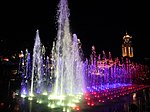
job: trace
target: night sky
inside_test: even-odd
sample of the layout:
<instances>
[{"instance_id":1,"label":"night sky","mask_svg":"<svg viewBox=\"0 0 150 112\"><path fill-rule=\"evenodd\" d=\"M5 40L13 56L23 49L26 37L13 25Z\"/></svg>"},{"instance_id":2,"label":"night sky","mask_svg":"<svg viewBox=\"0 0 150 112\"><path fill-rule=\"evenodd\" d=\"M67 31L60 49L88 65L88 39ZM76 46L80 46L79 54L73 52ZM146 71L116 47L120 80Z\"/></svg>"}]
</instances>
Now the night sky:
<instances>
[{"instance_id":1,"label":"night sky","mask_svg":"<svg viewBox=\"0 0 150 112\"><path fill-rule=\"evenodd\" d=\"M88 56L91 52L91 46L95 45L97 53L101 53L104 49L106 52L111 51L113 56L121 56L121 45L123 41L122 39L126 32L134 38L132 40L134 48L134 55L137 57L150 57L148 48L150 44L149 44L150 20L150 9L148 1L143 1L145 0L140 1L122 0L68 0L69 4L70 14L70 23L71 33L76 33L78 37L82 42L82 46L85 56ZM5 50L11 52L23 50L27 48L31 51L33 48L36 30L39 29L40 35L41 40L43 44L51 49L52 43L56 36L57 30L56 23L57 25L56 14L58 0L4 0L0 2L0 38L1 42L0 49Z\"/></svg>"}]
</instances>

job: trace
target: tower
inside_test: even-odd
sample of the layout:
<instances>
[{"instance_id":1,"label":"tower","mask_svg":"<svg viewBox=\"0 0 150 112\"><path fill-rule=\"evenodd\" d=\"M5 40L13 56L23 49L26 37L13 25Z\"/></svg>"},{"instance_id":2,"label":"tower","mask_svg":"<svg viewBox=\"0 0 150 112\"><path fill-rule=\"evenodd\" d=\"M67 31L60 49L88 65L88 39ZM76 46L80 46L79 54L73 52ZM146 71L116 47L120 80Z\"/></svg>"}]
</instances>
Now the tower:
<instances>
[{"instance_id":1,"label":"tower","mask_svg":"<svg viewBox=\"0 0 150 112\"><path fill-rule=\"evenodd\" d=\"M124 41L122 45L122 55L123 57L127 57L132 58L133 56L133 49L131 40L132 36L128 35L126 31L125 37L124 35L123 38Z\"/></svg>"}]
</instances>

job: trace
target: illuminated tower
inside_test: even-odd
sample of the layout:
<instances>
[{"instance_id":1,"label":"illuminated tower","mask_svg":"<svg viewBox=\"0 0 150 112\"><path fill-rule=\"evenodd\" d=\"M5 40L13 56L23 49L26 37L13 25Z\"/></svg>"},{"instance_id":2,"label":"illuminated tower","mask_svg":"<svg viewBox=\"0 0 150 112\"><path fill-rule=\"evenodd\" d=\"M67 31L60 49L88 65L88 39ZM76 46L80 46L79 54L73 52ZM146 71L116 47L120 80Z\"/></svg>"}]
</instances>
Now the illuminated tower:
<instances>
[{"instance_id":1,"label":"illuminated tower","mask_svg":"<svg viewBox=\"0 0 150 112\"><path fill-rule=\"evenodd\" d=\"M122 45L122 56L124 57L128 57L132 58L133 56L133 49L132 44L130 39L133 37L129 35L128 36L127 31L124 37L123 36L124 43Z\"/></svg>"}]
</instances>

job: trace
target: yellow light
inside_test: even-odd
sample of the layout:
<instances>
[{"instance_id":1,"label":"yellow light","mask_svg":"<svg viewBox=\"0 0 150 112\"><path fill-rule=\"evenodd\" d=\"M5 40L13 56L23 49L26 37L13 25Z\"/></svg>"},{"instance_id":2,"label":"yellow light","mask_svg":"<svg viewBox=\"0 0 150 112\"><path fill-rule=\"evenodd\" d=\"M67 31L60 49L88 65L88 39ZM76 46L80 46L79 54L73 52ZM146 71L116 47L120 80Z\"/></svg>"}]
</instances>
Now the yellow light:
<instances>
[{"instance_id":1,"label":"yellow light","mask_svg":"<svg viewBox=\"0 0 150 112\"><path fill-rule=\"evenodd\" d=\"M55 105L53 104L49 107L54 108L55 108Z\"/></svg>"},{"instance_id":2,"label":"yellow light","mask_svg":"<svg viewBox=\"0 0 150 112\"><path fill-rule=\"evenodd\" d=\"M60 100L64 100L65 98L66 97L62 95L62 96L51 95L47 98L50 100L56 99Z\"/></svg>"},{"instance_id":3,"label":"yellow light","mask_svg":"<svg viewBox=\"0 0 150 112\"><path fill-rule=\"evenodd\" d=\"M67 106L71 107L75 107L76 105L73 103L68 103Z\"/></svg>"},{"instance_id":4,"label":"yellow light","mask_svg":"<svg viewBox=\"0 0 150 112\"><path fill-rule=\"evenodd\" d=\"M136 100L136 93L133 93L133 100Z\"/></svg>"},{"instance_id":5,"label":"yellow light","mask_svg":"<svg viewBox=\"0 0 150 112\"><path fill-rule=\"evenodd\" d=\"M21 97L24 98L27 96L23 94L22 93Z\"/></svg>"},{"instance_id":6,"label":"yellow light","mask_svg":"<svg viewBox=\"0 0 150 112\"><path fill-rule=\"evenodd\" d=\"M41 104L43 101L41 100L37 100L37 103Z\"/></svg>"},{"instance_id":7,"label":"yellow light","mask_svg":"<svg viewBox=\"0 0 150 112\"><path fill-rule=\"evenodd\" d=\"M34 97L34 94L30 93L29 95L30 97Z\"/></svg>"},{"instance_id":8,"label":"yellow light","mask_svg":"<svg viewBox=\"0 0 150 112\"><path fill-rule=\"evenodd\" d=\"M33 98L31 97L29 97L28 100L33 100Z\"/></svg>"},{"instance_id":9,"label":"yellow light","mask_svg":"<svg viewBox=\"0 0 150 112\"><path fill-rule=\"evenodd\" d=\"M41 93L46 96L47 95L49 94L46 92Z\"/></svg>"}]
</instances>

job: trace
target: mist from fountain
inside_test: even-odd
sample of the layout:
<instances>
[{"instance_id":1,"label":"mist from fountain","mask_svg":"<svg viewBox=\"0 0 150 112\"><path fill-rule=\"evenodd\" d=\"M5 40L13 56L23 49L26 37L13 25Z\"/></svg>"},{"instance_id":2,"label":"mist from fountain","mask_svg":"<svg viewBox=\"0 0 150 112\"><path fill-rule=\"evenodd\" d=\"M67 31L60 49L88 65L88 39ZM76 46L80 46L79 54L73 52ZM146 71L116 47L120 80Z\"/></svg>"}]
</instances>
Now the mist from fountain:
<instances>
[{"instance_id":1,"label":"mist from fountain","mask_svg":"<svg viewBox=\"0 0 150 112\"><path fill-rule=\"evenodd\" d=\"M70 15L69 12L67 0L60 0L60 4L59 2L58 7L59 8L57 13L58 19L58 28L56 44L55 49L55 65L54 74L56 78L54 86L53 94L57 96L70 95L83 93L84 87L83 74L82 61L80 57L79 51L78 40L76 35L74 34L72 39L72 34L70 33L69 16Z\"/></svg>"},{"instance_id":2,"label":"mist from fountain","mask_svg":"<svg viewBox=\"0 0 150 112\"><path fill-rule=\"evenodd\" d=\"M25 65L21 65L26 72L30 71L31 75L26 79L26 75L29 75L28 73L23 73L22 76L23 74L22 80L23 78L22 84L21 97L26 98L24 97L28 97L29 100L36 100L37 103L44 103L44 102L49 105L47 106L53 108L62 106L62 107L66 106L70 108L71 107L75 106L75 104L79 102L82 96L85 91L85 85L84 81L85 73L85 64L82 59L83 59L82 49L80 40L78 39L76 34L71 34L70 30L69 19L69 12L67 0L60 0L60 4L59 2L58 7L59 8L57 13L58 19L58 30L57 37L55 42L53 42L53 45L51 53L51 58L45 56L45 49L43 45L42 47L41 41L39 36L39 32L37 29L35 40L32 57L32 60L27 60L29 61L23 64ZM30 59L30 55L27 56L20 59ZM32 67L28 67L28 63L32 63ZM23 56L23 51L22 54Z\"/></svg>"},{"instance_id":3,"label":"mist from fountain","mask_svg":"<svg viewBox=\"0 0 150 112\"><path fill-rule=\"evenodd\" d=\"M39 31L37 29L36 34L36 36L33 50L32 69L31 81L31 85L30 96L34 96L34 93L41 93L43 90L44 89L42 83L43 85L42 81L42 77L43 79L42 74L43 76L42 71L42 63L43 65L42 60L42 56L41 47L41 43L39 35Z\"/></svg>"}]
</instances>

